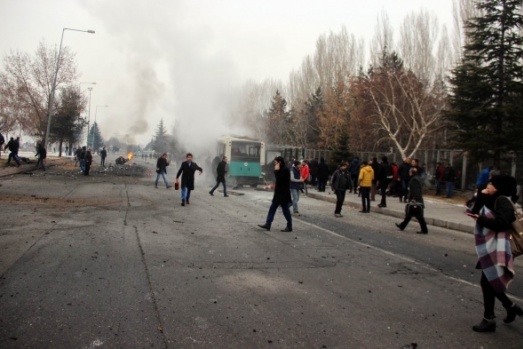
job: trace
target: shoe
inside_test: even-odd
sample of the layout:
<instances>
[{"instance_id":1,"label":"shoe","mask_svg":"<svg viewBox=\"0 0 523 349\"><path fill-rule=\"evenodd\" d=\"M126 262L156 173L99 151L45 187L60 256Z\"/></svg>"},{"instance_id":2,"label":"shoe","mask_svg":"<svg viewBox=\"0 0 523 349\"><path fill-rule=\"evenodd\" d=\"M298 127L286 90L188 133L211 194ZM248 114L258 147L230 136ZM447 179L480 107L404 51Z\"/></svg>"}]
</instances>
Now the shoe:
<instances>
[{"instance_id":1,"label":"shoe","mask_svg":"<svg viewBox=\"0 0 523 349\"><path fill-rule=\"evenodd\" d=\"M286 228L281 230L281 232L292 232L292 229L288 227L286 227Z\"/></svg>"},{"instance_id":2,"label":"shoe","mask_svg":"<svg viewBox=\"0 0 523 349\"><path fill-rule=\"evenodd\" d=\"M386 205L379 204L377 205L379 208L388 207Z\"/></svg>"},{"instance_id":3,"label":"shoe","mask_svg":"<svg viewBox=\"0 0 523 349\"><path fill-rule=\"evenodd\" d=\"M214 196L213 192L209 192L210 195L213 196Z\"/></svg>"},{"instance_id":4,"label":"shoe","mask_svg":"<svg viewBox=\"0 0 523 349\"><path fill-rule=\"evenodd\" d=\"M172 187L173 186L169 185L165 188L169 189L172 188Z\"/></svg>"},{"instance_id":5,"label":"shoe","mask_svg":"<svg viewBox=\"0 0 523 349\"><path fill-rule=\"evenodd\" d=\"M294 214L292 215L299 216L300 216L300 213L297 211L296 211L292 213Z\"/></svg>"},{"instance_id":6,"label":"shoe","mask_svg":"<svg viewBox=\"0 0 523 349\"><path fill-rule=\"evenodd\" d=\"M270 231L270 226L269 226L265 224L263 225L259 225L257 226L268 231Z\"/></svg>"},{"instance_id":7,"label":"shoe","mask_svg":"<svg viewBox=\"0 0 523 349\"><path fill-rule=\"evenodd\" d=\"M181 205L181 206L185 206L185 200L182 200Z\"/></svg>"},{"instance_id":8,"label":"shoe","mask_svg":"<svg viewBox=\"0 0 523 349\"><path fill-rule=\"evenodd\" d=\"M357 212L361 213L367 213L367 211L365 210L361 210Z\"/></svg>"},{"instance_id":9,"label":"shoe","mask_svg":"<svg viewBox=\"0 0 523 349\"><path fill-rule=\"evenodd\" d=\"M513 304L513 306L508 309L507 310L507 316L503 319L504 323L510 323L514 321L516 316L516 315L521 316L523 316L523 309L519 306L517 304Z\"/></svg>"},{"instance_id":10,"label":"shoe","mask_svg":"<svg viewBox=\"0 0 523 349\"><path fill-rule=\"evenodd\" d=\"M157 189L158 188L155 184L154 188Z\"/></svg>"},{"instance_id":11,"label":"shoe","mask_svg":"<svg viewBox=\"0 0 523 349\"><path fill-rule=\"evenodd\" d=\"M333 215L335 215L335 217L343 217L341 214L337 213Z\"/></svg>"},{"instance_id":12,"label":"shoe","mask_svg":"<svg viewBox=\"0 0 523 349\"><path fill-rule=\"evenodd\" d=\"M186 204L189 205L190 204L189 199L186 199Z\"/></svg>"},{"instance_id":13,"label":"shoe","mask_svg":"<svg viewBox=\"0 0 523 349\"><path fill-rule=\"evenodd\" d=\"M229 197L229 195L225 194L224 197Z\"/></svg>"},{"instance_id":14,"label":"shoe","mask_svg":"<svg viewBox=\"0 0 523 349\"><path fill-rule=\"evenodd\" d=\"M405 230L403 229L405 228L403 228L399 225L401 224L395 223L396 227L401 231Z\"/></svg>"},{"instance_id":15,"label":"shoe","mask_svg":"<svg viewBox=\"0 0 523 349\"><path fill-rule=\"evenodd\" d=\"M483 318L481 322L479 324L475 325L472 327L473 331L478 332L495 332L496 328L496 323L494 319L487 319Z\"/></svg>"},{"instance_id":16,"label":"shoe","mask_svg":"<svg viewBox=\"0 0 523 349\"><path fill-rule=\"evenodd\" d=\"M417 230L416 234L428 234L428 232L418 231Z\"/></svg>"}]
</instances>

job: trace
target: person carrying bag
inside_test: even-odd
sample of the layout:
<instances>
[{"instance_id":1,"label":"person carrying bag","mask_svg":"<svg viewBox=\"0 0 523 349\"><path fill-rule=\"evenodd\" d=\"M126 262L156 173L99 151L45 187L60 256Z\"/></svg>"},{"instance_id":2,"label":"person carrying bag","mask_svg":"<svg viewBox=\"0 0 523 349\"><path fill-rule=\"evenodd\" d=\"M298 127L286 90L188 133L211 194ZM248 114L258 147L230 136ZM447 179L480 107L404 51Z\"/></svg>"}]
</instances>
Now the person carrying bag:
<instances>
[{"instance_id":1,"label":"person carrying bag","mask_svg":"<svg viewBox=\"0 0 523 349\"><path fill-rule=\"evenodd\" d=\"M410 178L409 182L408 193L408 202L405 208L405 217L402 223L396 223L396 226L402 231L406 228L408 224L413 217L417 219L417 220L420 225L421 231L415 232L418 234L428 234L428 230L426 222L424 218L424 205L422 191L422 183L420 179L416 168L410 168L409 173Z\"/></svg>"}]
</instances>

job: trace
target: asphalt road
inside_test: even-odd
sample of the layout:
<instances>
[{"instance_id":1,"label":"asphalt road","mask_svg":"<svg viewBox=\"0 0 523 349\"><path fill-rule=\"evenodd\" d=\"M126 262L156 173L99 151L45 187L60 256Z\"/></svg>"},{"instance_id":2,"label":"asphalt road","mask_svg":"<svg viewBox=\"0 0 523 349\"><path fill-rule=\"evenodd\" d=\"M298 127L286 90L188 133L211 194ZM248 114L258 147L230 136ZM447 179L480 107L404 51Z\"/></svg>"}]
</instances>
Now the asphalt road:
<instances>
[{"instance_id":1,"label":"asphalt road","mask_svg":"<svg viewBox=\"0 0 523 349\"><path fill-rule=\"evenodd\" d=\"M179 191L153 188L152 179L96 171L89 178L53 167L45 173L23 174L0 179L0 348L398 348L416 342L419 348L522 348L523 317L510 325L503 324L504 310L498 305L498 331L492 335L471 332L471 326L482 319L482 301L472 235L433 227L428 236L396 231L393 218L378 214L359 214L357 210L344 208L342 219L333 217L333 204L305 197L300 201L302 216L295 217L293 233L281 233L286 221L279 212L270 233L256 227L265 220L272 193L248 189L236 190L226 199L217 192L213 198L208 193L210 183L199 176L189 206L180 207ZM510 289L517 298L523 298L522 280L517 276Z\"/></svg>"}]
</instances>

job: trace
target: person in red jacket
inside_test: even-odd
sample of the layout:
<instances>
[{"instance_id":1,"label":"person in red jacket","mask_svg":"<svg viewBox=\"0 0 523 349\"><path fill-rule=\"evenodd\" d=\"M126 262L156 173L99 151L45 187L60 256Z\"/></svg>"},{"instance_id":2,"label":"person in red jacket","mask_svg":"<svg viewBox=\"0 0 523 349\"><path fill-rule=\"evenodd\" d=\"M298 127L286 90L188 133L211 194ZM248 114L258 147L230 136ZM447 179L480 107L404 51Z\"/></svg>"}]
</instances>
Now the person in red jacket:
<instances>
[{"instance_id":1,"label":"person in red jacket","mask_svg":"<svg viewBox=\"0 0 523 349\"><path fill-rule=\"evenodd\" d=\"M302 160L302 166L300 171L301 173L300 174L303 181L303 185L305 193L306 194L308 194L307 185L307 181L308 183L310 173L309 162L308 160Z\"/></svg>"}]
</instances>

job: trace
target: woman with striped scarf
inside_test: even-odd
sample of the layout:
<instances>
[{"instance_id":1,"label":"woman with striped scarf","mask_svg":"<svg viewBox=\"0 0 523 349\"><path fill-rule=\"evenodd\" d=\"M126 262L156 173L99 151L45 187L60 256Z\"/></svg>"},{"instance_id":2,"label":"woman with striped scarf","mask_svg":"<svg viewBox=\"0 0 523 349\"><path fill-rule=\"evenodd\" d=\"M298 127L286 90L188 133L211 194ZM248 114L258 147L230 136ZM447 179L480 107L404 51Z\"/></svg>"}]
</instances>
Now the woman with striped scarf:
<instances>
[{"instance_id":1,"label":"woman with striped scarf","mask_svg":"<svg viewBox=\"0 0 523 349\"><path fill-rule=\"evenodd\" d=\"M486 195L485 204L479 214L466 213L476 221L474 233L476 250L478 257L478 262L476 268L482 270L481 287L483 295L484 313L482 321L472 327L475 332L495 332L496 326L494 310L496 297L501 303L508 313L503 321L507 323L514 322L516 315L523 316L523 309L509 299L505 292L514 275L514 263L511 252L508 231L512 223L516 218L514 212L514 207L511 200L516 194L516 181L513 177L504 175L493 176L482 193Z\"/></svg>"}]
</instances>

